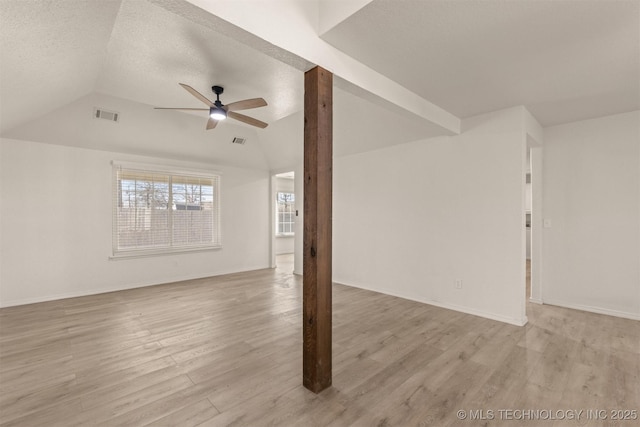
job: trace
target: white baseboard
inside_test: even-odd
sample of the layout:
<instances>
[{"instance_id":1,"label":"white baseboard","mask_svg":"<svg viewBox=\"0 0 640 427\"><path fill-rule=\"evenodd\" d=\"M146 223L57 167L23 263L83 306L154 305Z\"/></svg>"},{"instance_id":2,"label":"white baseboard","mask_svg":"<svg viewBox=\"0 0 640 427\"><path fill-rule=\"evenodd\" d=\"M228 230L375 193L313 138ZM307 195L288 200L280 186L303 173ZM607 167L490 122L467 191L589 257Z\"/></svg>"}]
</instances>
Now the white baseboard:
<instances>
[{"instance_id":1,"label":"white baseboard","mask_svg":"<svg viewBox=\"0 0 640 427\"><path fill-rule=\"evenodd\" d=\"M610 309L579 304L567 303L562 301L545 299L541 304L546 304L572 309L580 310L594 313L629 319L634 320L640 320L640 313L633 313Z\"/></svg>"},{"instance_id":2,"label":"white baseboard","mask_svg":"<svg viewBox=\"0 0 640 427\"><path fill-rule=\"evenodd\" d=\"M430 301L419 301L415 300L415 301L448 309L461 312L468 314L486 318L510 324L517 326L525 326L528 322L527 316L520 320L496 314L461 306L453 305L454 304L441 303Z\"/></svg>"},{"instance_id":3,"label":"white baseboard","mask_svg":"<svg viewBox=\"0 0 640 427\"><path fill-rule=\"evenodd\" d=\"M526 316L522 319L517 319L504 316L471 308L447 303L437 302L429 300L412 297L387 291L382 291L361 286L349 284L339 281L334 281L334 283L346 286L358 288L380 293L396 297L451 310L494 320L518 326L523 326L527 324L528 320Z\"/></svg>"},{"instance_id":4,"label":"white baseboard","mask_svg":"<svg viewBox=\"0 0 640 427\"><path fill-rule=\"evenodd\" d=\"M31 304L60 300L64 299L82 297L126 290L159 285L203 278L220 276L230 274L261 270L267 267L260 267L237 271L225 271L217 273L170 278L162 281L141 282L127 285L104 288L96 288L48 295L28 298L18 299L0 302L0 308L10 307Z\"/></svg>"},{"instance_id":5,"label":"white baseboard","mask_svg":"<svg viewBox=\"0 0 640 427\"><path fill-rule=\"evenodd\" d=\"M541 305L543 304L543 301L541 299L537 298L530 297L529 300L529 302Z\"/></svg>"}]
</instances>

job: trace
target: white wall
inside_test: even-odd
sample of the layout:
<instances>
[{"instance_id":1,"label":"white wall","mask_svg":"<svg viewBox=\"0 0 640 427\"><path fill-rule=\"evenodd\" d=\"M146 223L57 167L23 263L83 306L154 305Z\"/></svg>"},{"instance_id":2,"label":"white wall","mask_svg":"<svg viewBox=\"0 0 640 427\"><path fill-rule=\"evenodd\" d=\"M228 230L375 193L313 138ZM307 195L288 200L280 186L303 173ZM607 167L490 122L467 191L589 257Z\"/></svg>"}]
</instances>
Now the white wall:
<instances>
[{"instance_id":1,"label":"white wall","mask_svg":"<svg viewBox=\"0 0 640 427\"><path fill-rule=\"evenodd\" d=\"M525 323L525 266L524 193L526 142L521 107L464 120L464 132L458 136L429 139L335 159L334 168L333 276L335 281L521 325ZM456 279L462 280L462 289L455 289Z\"/></svg>"},{"instance_id":2,"label":"white wall","mask_svg":"<svg viewBox=\"0 0 640 427\"><path fill-rule=\"evenodd\" d=\"M304 118L302 112L298 112L270 124L267 128L262 130L259 136L259 144L261 148L269 166L272 171L280 172L293 170L296 164L302 163L303 155L303 146ZM299 85L304 85L302 80Z\"/></svg>"},{"instance_id":3,"label":"white wall","mask_svg":"<svg viewBox=\"0 0 640 427\"><path fill-rule=\"evenodd\" d=\"M632 318L640 320L640 111L632 112L546 128L543 167L543 215L552 227L543 229L542 300L547 303Z\"/></svg>"},{"instance_id":4,"label":"white wall","mask_svg":"<svg viewBox=\"0 0 640 427\"><path fill-rule=\"evenodd\" d=\"M267 207L269 203L269 173L263 171L170 161L175 166L213 169L222 172L221 197L223 246L220 250L134 259L108 260L112 249L111 160L120 160L151 163L167 162L160 159L32 142L1 139L1 167L0 248L2 255L0 262L0 305L6 306L116 290L221 274L269 267L269 220Z\"/></svg>"},{"instance_id":5,"label":"white wall","mask_svg":"<svg viewBox=\"0 0 640 427\"><path fill-rule=\"evenodd\" d=\"M286 254L290 254L294 253L294 235L286 236L280 236L276 235L275 239L276 255ZM294 186L294 180L286 178L276 178L276 192L282 192L295 193ZM275 217L277 221L277 213Z\"/></svg>"}]
</instances>

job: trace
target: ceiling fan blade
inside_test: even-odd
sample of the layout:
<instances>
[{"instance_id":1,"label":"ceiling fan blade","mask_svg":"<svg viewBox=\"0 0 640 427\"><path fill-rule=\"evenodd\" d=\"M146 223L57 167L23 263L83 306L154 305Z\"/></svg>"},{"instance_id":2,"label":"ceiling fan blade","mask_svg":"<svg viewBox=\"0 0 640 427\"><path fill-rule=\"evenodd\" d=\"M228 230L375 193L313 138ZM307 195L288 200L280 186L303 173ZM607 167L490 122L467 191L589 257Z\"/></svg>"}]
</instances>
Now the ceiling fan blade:
<instances>
[{"instance_id":1,"label":"ceiling fan blade","mask_svg":"<svg viewBox=\"0 0 640 427\"><path fill-rule=\"evenodd\" d=\"M238 113L230 111L227 114L227 116L245 123L251 125L261 128L265 128L269 125L266 123L251 117Z\"/></svg>"},{"instance_id":2,"label":"ceiling fan blade","mask_svg":"<svg viewBox=\"0 0 640 427\"><path fill-rule=\"evenodd\" d=\"M213 107L214 105L212 102L197 91L190 86L182 83L179 83L179 85L189 92L195 97L210 107Z\"/></svg>"},{"instance_id":3,"label":"ceiling fan blade","mask_svg":"<svg viewBox=\"0 0 640 427\"><path fill-rule=\"evenodd\" d=\"M192 108L172 107L154 107L154 109L161 110L177 110L196 111L209 111L209 109L205 108Z\"/></svg>"},{"instance_id":4,"label":"ceiling fan blade","mask_svg":"<svg viewBox=\"0 0 640 427\"><path fill-rule=\"evenodd\" d=\"M227 104L223 108L227 111L236 111L249 109L261 107L268 105L266 101L262 98L254 98L252 99L248 99Z\"/></svg>"},{"instance_id":5,"label":"ceiling fan blade","mask_svg":"<svg viewBox=\"0 0 640 427\"><path fill-rule=\"evenodd\" d=\"M210 130L215 128L217 125L218 123L219 122L211 118L209 118L207 122L206 129L206 130Z\"/></svg>"}]
</instances>

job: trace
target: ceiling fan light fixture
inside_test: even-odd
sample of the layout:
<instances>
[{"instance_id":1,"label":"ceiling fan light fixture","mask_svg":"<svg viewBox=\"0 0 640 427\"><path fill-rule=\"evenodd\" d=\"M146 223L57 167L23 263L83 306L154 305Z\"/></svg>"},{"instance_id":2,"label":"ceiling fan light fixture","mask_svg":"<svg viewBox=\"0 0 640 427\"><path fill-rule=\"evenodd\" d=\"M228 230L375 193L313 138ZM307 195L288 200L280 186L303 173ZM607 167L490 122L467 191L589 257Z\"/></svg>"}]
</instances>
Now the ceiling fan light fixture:
<instances>
[{"instance_id":1,"label":"ceiling fan light fixture","mask_svg":"<svg viewBox=\"0 0 640 427\"><path fill-rule=\"evenodd\" d=\"M178 84L196 98L208 106L210 118L207 121L206 130L215 129L218 122L224 120L228 117L253 126L264 129L268 124L254 118L238 113L237 111L267 106L267 102L262 98L254 98L233 102L225 106L220 100L219 97L224 91L223 87L219 86L213 86L212 89L216 96L216 100L212 101L205 97L192 87L183 83ZM156 107L156 109L169 110L207 110L204 108L182 108Z\"/></svg>"},{"instance_id":2,"label":"ceiling fan light fixture","mask_svg":"<svg viewBox=\"0 0 640 427\"><path fill-rule=\"evenodd\" d=\"M210 117L214 120L220 121L226 119L227 115L226 111L223 108L216 106L210 108Z\"/></svg>"}]
</instances>

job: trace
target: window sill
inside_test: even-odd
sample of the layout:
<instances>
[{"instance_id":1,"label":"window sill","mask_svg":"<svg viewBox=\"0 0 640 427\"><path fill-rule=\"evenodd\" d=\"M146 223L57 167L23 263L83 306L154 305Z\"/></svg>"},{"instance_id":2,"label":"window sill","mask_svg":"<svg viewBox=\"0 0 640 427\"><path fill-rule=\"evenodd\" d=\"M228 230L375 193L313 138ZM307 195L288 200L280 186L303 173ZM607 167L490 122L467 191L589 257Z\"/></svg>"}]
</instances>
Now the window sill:
<instances>
[{"instance_id":1,"label":"window sill","mask_svg":"<svg viewBox=\"0 0 640 427\"><path fill-rule=\"evenodd\" d=\"M118 260L142 258L153 257L177 255L198 252L214 251L222 249L222 244L217 246L194 247L186 248L181 248L157 250L135 250L116 253L110 256L109 255L109 260Z\"/></svg>"},{"instance_id":2,"label":"window sill","mask_svg":"<svg viewBox=\"0 0 640 427\"><path fill-rule=\"evenodd\" d=\"M295 237L295 235L294 233L290 233L288 234L276 234L275 238L288 238Z\"/></svg>"}]
</instances>

